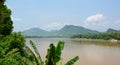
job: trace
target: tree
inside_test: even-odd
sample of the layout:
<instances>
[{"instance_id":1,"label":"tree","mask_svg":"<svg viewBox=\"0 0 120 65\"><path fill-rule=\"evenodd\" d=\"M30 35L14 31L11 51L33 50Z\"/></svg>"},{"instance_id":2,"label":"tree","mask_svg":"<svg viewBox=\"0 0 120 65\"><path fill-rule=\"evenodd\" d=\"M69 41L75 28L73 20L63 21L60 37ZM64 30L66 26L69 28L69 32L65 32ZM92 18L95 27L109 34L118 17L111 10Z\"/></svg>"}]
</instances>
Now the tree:
<instances>
[{"instance_id":1,"label":"tree","mask_svg":"<svg viewBox=\"0 0 120 65\"><path fill-rule=\"evenodd\" d=\"M9 35L10 35L12 31L13 27L12 25L13 23L10 16L11 16L11 10L7 8L8 7L4 4L5 0L0 0L0 35L6 35L4 36Z\"/></svg>"}]
</instances>

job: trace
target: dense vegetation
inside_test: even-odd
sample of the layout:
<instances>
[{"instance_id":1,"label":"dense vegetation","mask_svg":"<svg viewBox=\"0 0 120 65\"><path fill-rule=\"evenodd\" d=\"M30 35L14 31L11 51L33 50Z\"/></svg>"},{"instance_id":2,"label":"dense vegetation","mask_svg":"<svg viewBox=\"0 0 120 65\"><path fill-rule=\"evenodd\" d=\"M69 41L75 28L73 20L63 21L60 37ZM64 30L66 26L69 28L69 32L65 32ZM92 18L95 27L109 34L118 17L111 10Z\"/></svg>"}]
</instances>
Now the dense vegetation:
<instances>
[{"instance_id":1,"label":"dense vegetation","mask_svg":"<svg viewBox=\"0 0 120 65\"><path fill-rule=\"evenodd\" d=\"M119 31L117 32L107 32L95 34L83 34L75 35L71 38L81 38L94 39L103 39L108 40L113 39L120 40L120 32Z\"/></svg>"},{"instance_id":2,"label":"dense vegetation","mask_svg":"<svg viewBox=\"0 0 120 65\"><path fill-rule=\"evenodd\" d=\"M3 35L8 35L12 32L13 26L12 25L13 23L10 16L11 14L10 8L9 10L5 4L4 5L5 0L0 0L0 34Z\"/></svg>"},{"instance_id":3,"label":"dense vegetation","mask_svg":"<svg viewBox=\"0 0 120 65\"><path fill-rule=\"evenodd\" d=\"M29 53L30 51L29 52L25 44L25 40L23 36L19 33L14 33L5 37L0 38L0 65L25 65L32 64L36 61L35 60L34 56L32 56L32 53Z\"/></svg>"},{"instance_id":4,"label":"dense vegetation","mask_svg":"<svg viewBox=\"0 0 120 65\"><path fill-rule=\"evenodd\" d=\"M7 8L6 5L4 5L5 0L0 0L0 65L61 65L61 53L64 47L64 42L60 41L56 47L52 44L50 44L50 48L48 49L46 57L46 61L44 63L42 60L37 48L36 47L32 41L30 41L30 44L33 49L33 51L26 45L26 41L24 36L21 35L21 33L11 33L13 28L12 23L11 16L10 18L11 13L10 9ZM75 63L73 62L76 62L79 58L77 55L76 57L67 62L65 65L71 65Z\"/></svg>"}]
</instances>

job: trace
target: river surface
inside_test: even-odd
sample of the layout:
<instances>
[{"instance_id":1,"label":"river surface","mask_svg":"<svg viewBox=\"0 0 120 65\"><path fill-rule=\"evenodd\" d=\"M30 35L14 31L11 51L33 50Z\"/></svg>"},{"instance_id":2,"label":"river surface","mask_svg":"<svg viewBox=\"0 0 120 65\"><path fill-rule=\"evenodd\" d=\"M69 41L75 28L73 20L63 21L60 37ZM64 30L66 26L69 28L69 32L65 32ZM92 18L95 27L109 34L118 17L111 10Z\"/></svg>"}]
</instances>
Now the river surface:
<instances>
[{"instance_id":1,"label":"river surface","mask_svg":"<svg viewBox=\"0 0 120 65\"><path fill-rule=\"evenodd\" d=\"M38 49L40 54L41 55L43 60L45 60L45 56L47 52L47 48L48 48L50 43L54 43L56 45L58 41L64 41L65 43L64 50L61 52L63 52L62 55L62 65L70 59L76 56L78 56L81 58L73 65L120 65L120 47L116 47L119 45L120 45L120 44L116 43L100 42L100 44L98 40L97 42L95 41L87 41L87 42L85 41L73 39L65 38L27 38L27 43L30 39L31 40L34 42ZM110 45L112 44L113 46Z\"/></svg>"}]
</instances>

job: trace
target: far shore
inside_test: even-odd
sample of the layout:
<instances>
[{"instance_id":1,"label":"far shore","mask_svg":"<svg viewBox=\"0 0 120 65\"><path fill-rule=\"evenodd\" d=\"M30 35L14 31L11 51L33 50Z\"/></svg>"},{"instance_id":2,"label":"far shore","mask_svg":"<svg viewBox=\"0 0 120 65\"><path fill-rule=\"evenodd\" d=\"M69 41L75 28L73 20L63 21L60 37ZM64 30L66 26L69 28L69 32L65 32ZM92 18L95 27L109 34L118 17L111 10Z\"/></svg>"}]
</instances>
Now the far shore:
<instances>
[{"instance_id":1,"label":"far shore","mask_svg":"<svg viewBox=\"0 0 120 65\"><path fill-rule=\"evenodd\" d=\"M72 40L78 40L84 42L82 41L86 42L84 41L89 42L103 42L116 43L120 43L120 40L112 39L108 40L100 39L93 39L81 38L73 38L69 37L57 36L24 36L27 38L70 38Z\"/></svg>"},{"instance_id":2,"label":"far shore","mask_svg":"<svg viewBox=\"0 0 120 65\"><path fill-rule=\"evenodd\" d=\"M98 39L92 39L80 38L73 38L73 39L82 41L95 42L107 42L116 43L120 43L120 40L110 39L110 40Z\"/></svg>"}]
</instances>

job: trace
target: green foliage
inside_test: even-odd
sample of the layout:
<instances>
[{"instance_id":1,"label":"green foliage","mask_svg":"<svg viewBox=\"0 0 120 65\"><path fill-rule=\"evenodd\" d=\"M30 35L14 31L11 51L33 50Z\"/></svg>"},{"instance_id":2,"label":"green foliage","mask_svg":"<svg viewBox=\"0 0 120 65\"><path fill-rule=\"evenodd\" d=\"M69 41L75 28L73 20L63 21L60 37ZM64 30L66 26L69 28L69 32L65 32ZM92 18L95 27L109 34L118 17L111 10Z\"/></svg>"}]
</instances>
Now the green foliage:
<instances>
[{"instance_id":1,"label":"green foliage","mask_svg":"<svg viewBox=\"0 0 120 65\"><path fill-rule=\"evenodd\" d=\"M13 34L6 36L0 38L0 65L12 65L10 64L15 65L22 65L20 64L25 65L32 65L30 64L34 65L35 59L31 53L26 53L29 52L26 48L25 42L25 38L19 33L13 33ZM31 58L33 59L30 59Z\"/></svg>"},{"instance_id":2,"label":"green foliage","mask_svg":"<svg viewBox=\"0 0 120 65\"><path fill-rule=\"evenodd\" d=\"M61 54L64 47L64 42L61 41L57 43L59 44L55 47L53 44L50 44L46 57L45 65L61 65ZM67 62L65 65L73 65L79 58L77 55L76 57Z\"/></svg>"},{"instance_id":3,"label":"green foliage","mask_svg":"<svg viewBox=\"0 0 120 65\"><path fill-rule=\"evenodd\" d=\"M39 65L43 65L43 62L39 53L37 48L34 43L30 40L30 43L32 47L33 48L36 55L33 56L36 58L36 63ZM34 54L33 51L32 53Z\"/></svg>"},{"instance_id":4,"label":"green foliage","mask_svg":"<svg viewBox=\"0 0 120 65\"><path fill-rule=\"evenodd\" d=\"M65 65L72 65L80 58L77 56L75 57L66 63Z\"/></svg>"},{"instance_id":5,"label":"green foliage","mask_svg":"<svg viewBox=\"0 0 120 65\"><path fill-rule=\"evenodd\" d=\"M12 25L13 23L10 16L11 16L11 10L6 7L8 6L4 5L5 0L0 0L0 35L10 35L12 31L13 27Z\"/></svg>"},{"instance_id":6,"label":"green foliage","mask_svg":"<svg viewBox=\"0 0 120 65\"><path fill-rule=\"evenodd\" d=\"M112 39L120 40L120 32L119 31L117 32L108 32L95 34L86 34L74 35L73 38L81 38L94 39L103 39L107 40Z\"/></svg>"},{"instance_id":7,"label":"green foliage","mask_svg":"<svg viewBox=\"0 0 120 65\"><path fill-rule=\"evenodd\" d=\"M4 55L9 51L15 48L22 47L23 46L25 42L24 37L19 34L14 33L10 35L5 37L2 37L0 41L0 56Z\"/></svg>"},{"instance_id":8,"label":"green foliage","mask_svg":"<svg viewBox=\"0 0 120 65\"><path fill-rule=\"evenodd\" d=\"M64 46L64 42L60 41L57 46L56 48L53 44L50 44L50 48L48 50L46 57L46 61L45 65L56 65L58 61L59 62L61 59L61 51L62 51Z\"/></svg>"}]
</instances>

